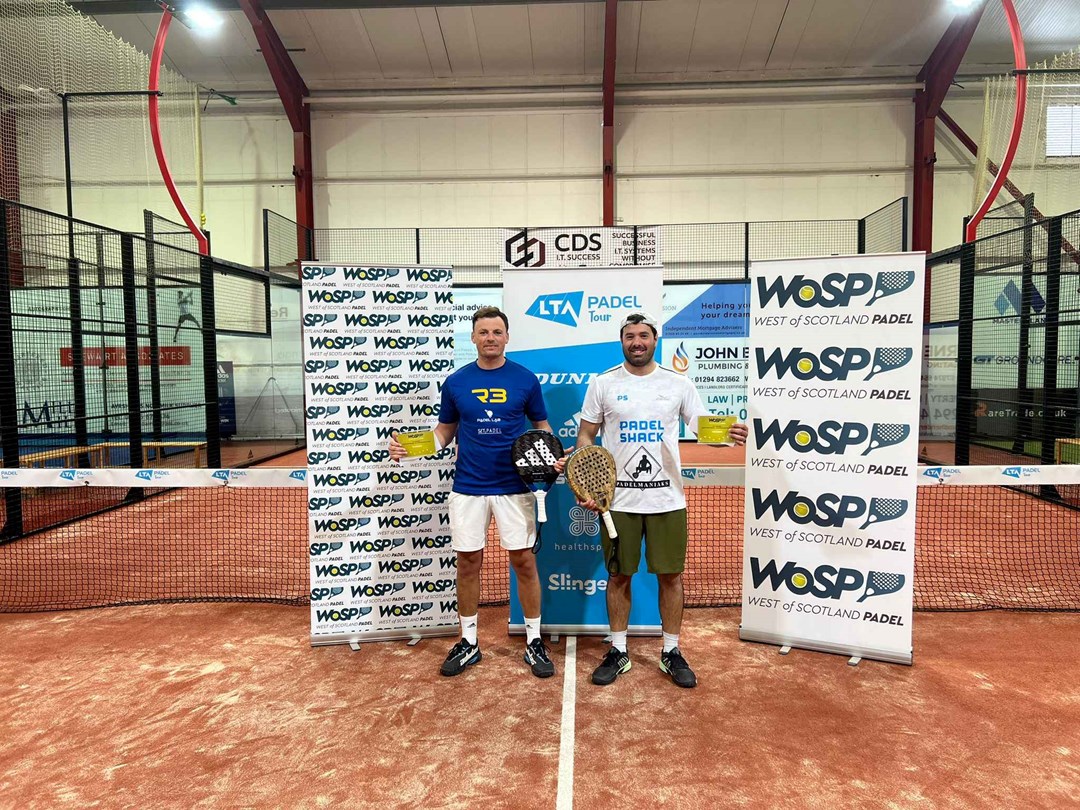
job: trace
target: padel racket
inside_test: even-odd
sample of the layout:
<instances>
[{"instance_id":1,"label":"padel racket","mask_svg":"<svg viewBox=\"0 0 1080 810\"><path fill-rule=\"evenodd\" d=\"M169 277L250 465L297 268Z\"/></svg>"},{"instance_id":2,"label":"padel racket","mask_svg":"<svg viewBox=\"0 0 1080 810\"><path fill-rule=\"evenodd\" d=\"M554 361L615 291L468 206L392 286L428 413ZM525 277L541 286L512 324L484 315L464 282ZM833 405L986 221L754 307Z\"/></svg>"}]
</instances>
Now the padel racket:
<instances>
[{"instance_id":1,"label":"padel racket","mask_svg":"<svg viewBox=\"0 0 1080 810\"><path fill-rule=\"evenodd\" d=\"M529 430L514 440L511 450L512 461L518 474L533 492L537 505L537 530L536 537L532 550L535 555L540 550L542 525L546 520L545 498L547 493L559 476L554 464L563 456L564 451L560 440L550 433L542 430Z\"/></svg>"},{"instance_id":2,"label":"padel racket","mask_svg":"<svg viewBox=\"0 0 1080 810\"><path fill-rule=\"evenodd\" d=\"M610 508L614 497L616 480L616 469L613 455L606 449L597 445L589 445L578 449L568 458L566 466L566 480L576 497L582 501L593 500L599 508L612 543L612 556L606 563L609 574L619 574L619 543L616 529L610 514Z\"/></svg>"}]
</instances>

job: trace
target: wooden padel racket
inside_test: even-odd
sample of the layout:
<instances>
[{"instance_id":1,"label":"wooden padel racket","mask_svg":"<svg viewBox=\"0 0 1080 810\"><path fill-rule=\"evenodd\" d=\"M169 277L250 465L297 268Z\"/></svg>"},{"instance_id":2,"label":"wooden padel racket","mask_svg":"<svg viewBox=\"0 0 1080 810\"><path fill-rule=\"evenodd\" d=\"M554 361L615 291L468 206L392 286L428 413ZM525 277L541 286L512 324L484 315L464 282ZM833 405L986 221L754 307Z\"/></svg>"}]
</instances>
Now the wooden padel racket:
<instances>
[{"instance_id":1,"label":"wooden padel racket","mask_svg":"<svg viewBox=\"0 0 1080 810\"><path fill-rule=\"evenodd\" d=\"M610 508L614 497L616 481L616 469L613 455L606 449L597 445L590 445L578 449L568 458L565 471L567 483L577 498L582 501L593 500L599 508L612 544L612 556L606 563L609 574L619 574L619 542L616 529L610 514Z\"/></svg>"},{"instance_id":2,"label":"wooden padel racket","mask_svg":"<svg viewBox=\"0 0 1080 810\"><path fill-rule=\"evenodd\" d=\"M532 550L535 555L540 550L542 525L546 520L545 498L547 493L555 483L559 474L555 468L556 462L563 456L564 450L560 440L549 432L540 430L529 430L514 440L511 450L512 462L517 473L533 492L537 505L537 528L536 537Z\"/></svg>"}]
</instances>

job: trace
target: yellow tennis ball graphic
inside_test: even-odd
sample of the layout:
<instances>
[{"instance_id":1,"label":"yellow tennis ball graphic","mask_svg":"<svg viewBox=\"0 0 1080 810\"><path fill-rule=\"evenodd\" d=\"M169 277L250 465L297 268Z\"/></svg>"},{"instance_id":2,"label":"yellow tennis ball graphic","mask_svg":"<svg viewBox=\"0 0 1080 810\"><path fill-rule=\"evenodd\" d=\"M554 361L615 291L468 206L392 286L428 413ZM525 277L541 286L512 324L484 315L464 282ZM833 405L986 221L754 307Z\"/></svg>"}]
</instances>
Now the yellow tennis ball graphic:
<instances>
[{"instance_id":1,"label":"yellow tennis ball graphic","mask_svg":"<svg viewBox=\"0 0 1080 810\"><path fill-rule=\"evenodd\" d=\"M805 588L808 582L806 575L799 573L795 573L791 579L792 585L797 588Z\"/></svg>"},{"instance_id":2,"label":"yellow tennis ball graphic","mask_svg":"<svg viewBox=\"0 0 1080 810\"><path fill-rule=\"evenodd\" d=\"M800 517L804 517L808 516L810 510L808 504L799 502L801 503L796 503L793 510L796 516Z\"/></svg>"},{"instance_id":3,"label":"yellow tennis ball graphic","mask_svg":"<svg viewBox=\"0 0 1080 810\"><path fill-rule=\"evenodd\" d=\"M798 361L797 367L801 372L805 373L809 373L813 368L813 363L811 359L807 358L803 358Z\"/></svg>"},{"instance_id":4,"label":"yellow tennis ball graphic","mask_svg":"<svg viewBox=\"0 0 1080 810\"><path fill-rule=\"evenodd\" d=\"M811 442L811 437L808 431L803 430L796 432L795 438L795 442L801 446L806 446Z\"/></svg>"},{"instance_id":5,"label":"yellow tennis ball graphic","mask_svg":"<svg viewBox=\"0 0 1080 810\"><path fill-rule=\"evenodd\" d=\"M809 285L805 285L799 289L799 294L800 298L805 301L811 301L815 294L813 287Z\"/></svg>"}]
</instances>

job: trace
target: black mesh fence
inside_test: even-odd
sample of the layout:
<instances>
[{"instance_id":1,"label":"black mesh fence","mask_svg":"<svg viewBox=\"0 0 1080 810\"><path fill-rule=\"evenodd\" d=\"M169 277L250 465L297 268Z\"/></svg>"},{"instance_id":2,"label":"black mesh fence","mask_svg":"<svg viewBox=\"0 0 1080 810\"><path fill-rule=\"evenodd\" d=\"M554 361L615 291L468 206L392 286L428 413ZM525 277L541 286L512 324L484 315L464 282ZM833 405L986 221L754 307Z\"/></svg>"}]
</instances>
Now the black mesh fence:
<instances>
[{"instance_id":1,"label":"black mesh fence","mask_svg":"<svg viewBox=\"0 0 1080 810\"><path fill-rule=\"evenodd\" d=\"M312 230L265 208L263 214L264 250L264 271L293 279L299 277L299 262L315 258Z\"/></svg>"},{"instance_id":2,"label":"black mesh fence","mask_svg":"<svg viewBox=\"0 0 1080 810\"><path fill-rule=\"evenodd\" d=\"M962 464L1043 464L1080 463L1080 400L1077 389L1080 364L1080 255L1073 246L1080 240L1080 211L995 233L930 257L928 261L931 294L927 386L923 416L935 424L924 430L923 455L929 460Z\"/></svg>"},{"instance_id":3,"label":"black mesh fence","mask_svg":"<svg viewBox=\"0 0 1080 810\"><path fill-rule=\"evenodd\" d=\"M168 219L150 210L144 210L144 230L143 235L148 243L158 243L186 250L194 253L198 252L198 241L185 224ZM213 249L210 231L204 229L202 233L206 237L211 254Z\"/></svg>"},{"instance_id":4,"label":"black mesh fence","mask_svg":"<svg viewBox=\"0 0 1080 810\"><path fill-rule=\"evenodd\" d=\"M874 254L906 252L908 248L906 223L908 216L907 198L902 198L866 216L860 222L860 253Z\"/></svg>"},{"instance_id":5,"label":"black mesh fence","mask_svg":"<svg viewBox=\"0 0 1080 810\"><path fill-rule=\"evenodd\" d=\"M173 245L87 223L26 206L0 200L0 426L4 468L195 467L236 466L301 446L303 438L302 420L298 282L206 257ZM30 489L6 489L4 535L10 539L115 504L116 494L88 500ZM267 400L264 408L272 415L259 423L259 390L269 383L290 402Z\"/></svg>"},{"instance_id":6,"label":"black mesh fence","mask_svg":"<svg viewBox=\"0 0 1080 810\"><path fill-rule=\"evenodd\" d=\"M1030 194L1021 199L1008 202L989 210L985 216L979 223L976 229L976 238L984 238L1031 224L1034 217L1034 195ZM965 217L964 221L965 229L969 218Z\"/></svg>"},{"instance_id":7,"label":"black mesh fence","mask_svg":"<svg viewBox=\"0 0 1080 810\"><path fill-rule=\"evenodd\" d=\"M907 244L907 201L904 197L862 219L809 221L620 226L635 254L646 254L658 238L665 281L714 281L748 279L750 262L764 259L904 251ZM312 258L329 263L374 262L393 264L448 264L454 267L456 284L499 285L509 236L536 228L351 228L316 229L311 233ZM266 268L295 267L297 260L297 223L266 210Z\"/></svg>"}]
</instances>

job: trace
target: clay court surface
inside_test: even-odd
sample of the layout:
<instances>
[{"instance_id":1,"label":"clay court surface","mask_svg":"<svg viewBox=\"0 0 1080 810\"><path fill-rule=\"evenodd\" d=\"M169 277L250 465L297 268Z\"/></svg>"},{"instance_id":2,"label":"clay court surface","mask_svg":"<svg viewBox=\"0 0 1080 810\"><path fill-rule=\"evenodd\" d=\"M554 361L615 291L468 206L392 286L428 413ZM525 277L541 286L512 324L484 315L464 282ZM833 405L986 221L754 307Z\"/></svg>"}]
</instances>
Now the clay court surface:
<instances>
[{"instance_id":1,"label":"clay court surface","mask_svg":"<svg viewBox=\"0 0 1080 810\"><path fill-rule=\"evenodd\" d=\"M594 687L588 675L604 649L599 638L563 639L551 648L559 672L548 681L533 679L520 659L521 639L506 637L506 608L483 608L479 619L483 662L454 680L437 676L449 639L368 644L357 654L342 646L313 649L307 643L307 610L279 606L188 604L0 616L0 666L6 674L0 685L0 807L555 807L560 788L579 807L1076 807L1080 768L1080 616L1064 613L919 613L914 617L915 666L907 667L865 662L854 668L838 657L795 650L783 657L772 647L737 641L738 609L690 610L682 644L702 683L696 690L679 690L656 669L658 639L630 639L634 668L609 688ZM576 664L565 684L568 643L576 648Z\"/></svg>"}]
</instances>

